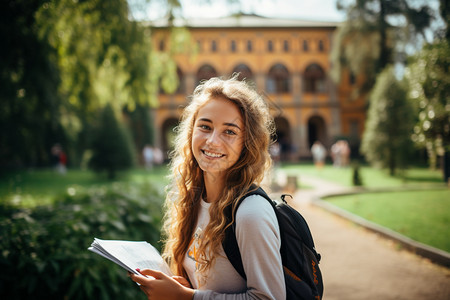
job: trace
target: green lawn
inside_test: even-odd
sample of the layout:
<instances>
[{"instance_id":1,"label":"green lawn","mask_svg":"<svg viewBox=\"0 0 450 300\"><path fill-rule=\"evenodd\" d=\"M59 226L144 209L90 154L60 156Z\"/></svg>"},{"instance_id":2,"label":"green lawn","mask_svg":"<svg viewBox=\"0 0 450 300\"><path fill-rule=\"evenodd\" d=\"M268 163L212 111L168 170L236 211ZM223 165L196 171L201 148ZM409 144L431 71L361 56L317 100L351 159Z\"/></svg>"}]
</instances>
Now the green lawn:
<instances>
[{"instance_id":1,"label":"green lawn","mask_svg":"<svg viewBox=\"0 0 450 300\"><path fill-rule=\"evenodd\" d=\"M108 186L118 182L140 182L147 181L151 182L162 191L167 183L166 175L167 171L166 166L161 166L149 171L142 169L135 169L122 174L114 181L109 181L93 172L80 170L70 170L64 175L59 174L51 169L12 172L2 177L0 181L0 202L7 201L12 201L18 203L23 206L32 206L51 203L55 196L65 193L71 188L81 187L86 188L96 186Z\"/></svg>"},{"instance_id":2,"label":"green lawn","mask_svg":"<svg viewBox=\"0 0 450 300\"><path fill-rule=\"evenodd\" d=\"M369 193L331 197L326 199L331 203L375 223L379 224L425 244L450 252L450 238L449 234L450 216L450 189L442 190L416 191L381 193Z\"/></svg>"},{"instance_id":3,"label":"green lawn","mask_svg":"<svg viewBox=\"0 0 450 300\"><path fill-rule=\"evenodd\" d=\"M431 170L427 168L419 168L417 167L411 168L394 177L389 176L387 170L376 169L364 165L360 167L360 175L363 182L363 186L368 188L410 186L415 186L434 187L432 186L440 187L444 185L441 171L437 170ZM286 164L280 168L289 174L294 174L298 176L300 181L302 175L314 176L326 180L331 181L344 186L352 186L352 181L353 171L351 167L343 168L335 168L331 165L327 165L322 169L318 170L311 164Z\"/></svg>"},{"instance_id":4,"label":"green lawn","mask_svg":"<svg viewBox=\"0 0 450 300\"><path fill-rule=\"evenodd\" d=\"M416 167L408 169L401 174L393 177L389 176L386 170L375 169L367 166L360 166L360 172L364 187L369 189L392 188L411 188L411 191L372 193L367 193L325 198L331 203L375 223L379 224L425 244L450 252L450 240L448 232L450 225L450 189L444 189L446 185L443 181L441 171ZM352 168L335 168L329 165L318 171L312 164L288 164L281 167L289 174L294 174L298 176L301 184L301 176L312 176L350 187L352 186Z\"/></svg>"}]
</instances>

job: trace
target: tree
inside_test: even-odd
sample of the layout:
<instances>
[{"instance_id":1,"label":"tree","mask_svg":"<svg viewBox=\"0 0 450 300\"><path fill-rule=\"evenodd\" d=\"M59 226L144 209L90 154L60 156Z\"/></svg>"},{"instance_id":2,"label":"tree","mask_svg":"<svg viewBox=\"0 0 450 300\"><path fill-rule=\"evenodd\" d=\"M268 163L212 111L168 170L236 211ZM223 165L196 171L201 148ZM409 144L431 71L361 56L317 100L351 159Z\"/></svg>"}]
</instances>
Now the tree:
<instances>
[{"instance_id":1,"label":"tree","mask_svg":"<svg viewBox=\"0 0 450 300\"><path fill-rule=\"evenodd\" d=\"M418 121L414 129L413 139L416 144L427 149L428 154L430 161L430 165L435 168L438 156L444 159L442 166L444 173L444 180L447 181L449 177L448 169L450 146L450 79L449 75L450 65L450 45L447 39L438 40L431 44L425 45L423 49L419 53L412 57L412 62L408 69L407 75L411 83L410 93L412 99L418 107L419 115Z\"/></svg>"},{"instance_id":2,"label":"tree","mask_svg":"<svg viewBox=\"0 0 450 300\"><path fill-rule=\"evenodd\" d=\"M93 154L89 164L91 168L98 172L106 171L109 179L113 179L117 176L117 171L131 168L134 164L134 157L135 151L129 135L117 118L112 106L109 103L103 110L100 121L92 136L92 148Z\"/></svg>"},{"instance_id":3,"label":"tree","mask_svg":"<svg viewBox=\"0 0 450 300\"><path fill-rule=\"evenodd\" d=\"M141 105L137 105L134 111L126 111L126 113L129 117L129 126L131 130L136 148L142 150L145 145L154 145L154 130L152 125L150 113L150 109L148 105L143 106Z\"/></svg>"},{"instance_id":4,"label":"tree","mask_svg":"<svg viewBox=\"0 0 450 300\"><path fill-rule=\"evenodd\" d=\"M62 100L57 91L60 83L59 70L51 59L55 54L54 50L48 42L39 38L36 25L36 13L46 1L38 0L6 0L0 2L0 39L2 43L0 50L0 101L2 105L0 112L0 172L10 167L33 166L43 166L49 163L48 158L51 146L56 142L65 143L66 137L59 122L60 114L59 109Z\"/></svg>"},{"instance_id":5,"label":"tree","mask_svg":"<svg viewBox=\"0 0 450 300\"><path fill-rule=\"evenodd\" d=\"M407 88L404 81L398 81L395 76L393 67L389 66L378 76L376 84L370 97L370 104L366 124L366 128L362 140L361 151L372 165L388 168L391 176L395 175L397 168L406 168L413 146L413 144L410 138L414 125L414 111L412 106L407 97Z\"/></svg>"},{"instance_id":6,"label":"tree","mask_svg":"<svg viewBox=\"0 0 450 300\"><path fill-rule=\"evenodd\" d=\"M346 7L342 0L338 0L337 4L338 8L347 12L347 20L339 27L335 36L334 45L331 56L333 64L333 69L331 74L335 81L339 82L344 70L348 70L358 78L355 97L369 93L374 86L377 76L386 66L403 60L406 45L414 40L419 35L423 35L425 30L430 24L432 17L432 11L428 6L414 7L406 0L356 0ZM391 20L397 20L399 24L395 24Z\"/></svg>"}]
</instances>

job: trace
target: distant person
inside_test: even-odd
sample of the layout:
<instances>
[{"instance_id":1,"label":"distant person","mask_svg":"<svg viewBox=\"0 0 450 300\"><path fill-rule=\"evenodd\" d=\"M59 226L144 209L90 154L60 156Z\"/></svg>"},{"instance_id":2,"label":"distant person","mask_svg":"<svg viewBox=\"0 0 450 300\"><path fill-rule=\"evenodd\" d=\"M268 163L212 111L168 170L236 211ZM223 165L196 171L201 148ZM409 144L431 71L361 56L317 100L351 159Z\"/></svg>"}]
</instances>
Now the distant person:
<instances>
[{"instance_id":1,"label":"distant person","mask_svg":"<svg viewBox=\"0 0 450 300\"><path fill-rule=\"evenodd\" d=\"M153 167L154 157L154 153L153 148L149 145L147 143L143 149L143 155L144 165L146 170L151 170Z\"/></svg>"},{"instance_id":2,"label":"distant person","mask_svg":"<svg viewBox=\"0 0 450 300\"><path fill-rule=\"evenodd\" d=\"M336 167L341 167L342 163L342 158L341 145L339 142L341 141L338 141L334 143L331 148L331 155L333 162L333 166Z\"/></svg>"},{"instance_id":3,"label":"distant person","mask_svg":"<svg viewBox=\"0 0 450 300\"><path fill-rule=\"evenodd\" d=\"M311 151L313 158L314 163L317 169L319 169L323 168L324 165L327 152L325 147L324 146L320 141L316 141L311 148Z\"/></svg>"},{"instance_id":4,"label":"distant person","mask_svg":"<svg viewBox=\"0 0 450 300\"><path fill-rule=\"evenodd\" d=\"M162 150L158 147L154 147L153 149L154 159L155 165L161 165L164 161L164 156Z\"/></svg>"},{"instance_id":5,"label":"distant person","mask_svg":"<svg viewBox=\"0 0 450 300\"><path fill-rule=\"evenodd\" d=\"M176 276L171 277L154 270L147 269L140 272L152 278L130 274L131 279L138 282L149 300L180 299L286 299L286 289L280 250L281 242L279 225L272 205L259 194L246 197L235 214L235 230L246 278L241 277L224 253L222 246L226 229L231 222L226 218L225 209L234 205L249 189L253 184L259 185L271 164L269 149L270 138L274 130L274 124L267 105L261 96L244 82L239 81L236 76L227 80L212 78L200 84L195 90L191 102L184 110L177 134L171 165L171 182L168 188L165 205L166 209L164 231L167 238L163 254Z\"/></svg>"},{"instance_id":6,"label":"distant person","mask_svg":"<svg viewBox=\"0 0 450 300\"><path fill-rule=\"evenodd\" d=\"M341 166L344 167L348 167L350 163L350 158L351 150L349 145L347 141L346 140L342 140L341 143Z\"/></svg>"},{"instance_id":7,"label":"distant person","mask_svg":"<svg viewBox=\"0 0 450 300\"><path fill-rule=\"evenodd\" d=\"M278 142L274 142L269 148L269 152L273 161L275 166L278 166L279 162L280 162L281 148L280 144Z\"/></svg>"},{"instance_id":8,"label":"distant person","mask_svg":"<svg viewBox=\"0 0 450 300\"><path fill-rule=\"evenodd\" d=\"M51 153L51 164L55 171L58 171L58 169L60 161L61 146L58 143L53 145L50 151Z\"/></svg>"},{"instance_id":9,"label":"distant person","mask_svg":"<svg viewBox=\"0 0 450 300\"><path fill-rule=\"evenodd\" d=\"M62 148L60 148L59 155L58 172L63 175L66 174L67 170L66 166L67 164L67 156L65 152Z\"/></svg>"}]
</instances>

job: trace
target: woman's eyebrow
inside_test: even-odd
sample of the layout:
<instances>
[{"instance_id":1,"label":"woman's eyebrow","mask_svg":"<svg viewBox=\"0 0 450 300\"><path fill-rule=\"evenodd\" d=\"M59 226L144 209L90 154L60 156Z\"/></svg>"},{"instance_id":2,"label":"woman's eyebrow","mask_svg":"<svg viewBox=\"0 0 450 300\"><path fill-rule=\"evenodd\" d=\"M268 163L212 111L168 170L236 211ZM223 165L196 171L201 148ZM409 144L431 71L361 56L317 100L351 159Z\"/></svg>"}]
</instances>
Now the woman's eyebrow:
<instances>
[{"instance_id":1,"label":"woman's eyebrow","mask_svg":"<svg viewBox=\"0 0 450 300\"><path fill-rule=\"evenodd\" d=\"M237 128L240 130L242 130L237 124L230 122L227 122L223 123L223 125ZM211 120L207 118L199 118L198 121L208 122L209 123L213 123L212 120Z\"/></svg>"},{"instance_id":2,"label":"woman's eyebrow","mask_svg":"<svg viewBox=\"0 0 450 300\"><path fill-rule=\"evenodd\" d=\"M241 129L237 124L233 123L226 123L228 122L224 123L224 125L238 128L240 131Z\"/></svg>"}]
</instances>

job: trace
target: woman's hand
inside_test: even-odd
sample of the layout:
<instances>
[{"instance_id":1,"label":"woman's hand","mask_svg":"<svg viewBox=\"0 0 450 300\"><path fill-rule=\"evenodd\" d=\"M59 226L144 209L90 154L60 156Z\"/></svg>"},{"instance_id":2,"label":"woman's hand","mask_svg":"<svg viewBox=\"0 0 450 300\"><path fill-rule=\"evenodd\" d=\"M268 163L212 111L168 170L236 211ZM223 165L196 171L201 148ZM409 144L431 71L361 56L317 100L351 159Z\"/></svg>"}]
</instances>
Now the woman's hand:
<instances>
[{"instance_id":1,"label":"woman's hand","mask_svg":"<svg viewBox=\"0 0 450 300\"><path fill-rule=\"evenodd\" d=\"M140 284L140 288L146 295L148 299L155 300L161 299L164 300L190 300L193 298L194 290L190 288L189 282L185 278L178 276L170 277L163 273L155 270L146 269L139 271L143 276L132 274L130 276L132 280Z\"/></svg>"},{"instance_id":2,"label":"woman's hand","mask_svg":"<svg viewBox=\"0 0 450 300\"><path fill-rule=\"evenodd\" d=\"M179 276L172 276L172 279L176 280L179 283L184 286L188 288L192 288L191 284L190 283L185 277Z\"/></svg>"}]
</instances>

